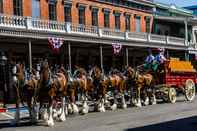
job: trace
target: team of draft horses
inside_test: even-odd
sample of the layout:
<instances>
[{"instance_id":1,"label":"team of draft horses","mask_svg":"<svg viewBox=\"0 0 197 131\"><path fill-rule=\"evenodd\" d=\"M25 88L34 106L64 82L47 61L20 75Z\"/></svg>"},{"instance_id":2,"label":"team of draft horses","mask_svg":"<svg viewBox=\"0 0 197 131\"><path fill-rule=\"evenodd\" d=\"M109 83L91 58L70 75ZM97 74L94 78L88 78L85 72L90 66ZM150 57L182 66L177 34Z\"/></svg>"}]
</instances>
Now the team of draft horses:
<instances>
[{"instance_id":1,"label":"team of draft horses","mask_svg":"<svg viewBox=\"0 0 197 131\"><path fill-rule=\"evenodd\" d=\"M14 86L16 90L16 111L15 118L13 122L15 124L19 123L20 117L19 107L20 103L26 103L29 111L31 121L35 122L39 119L44 120L48 126L54 126L54 120L65 121L66 114L73 114L80 113L85 114L89 112L89 104L94 105L94 109L99 112L103 112L107 109L115 110L119 107L124 109L127 108L127 104L133 105L139 107L143 105L156 104L156 100L154 86L156 81L154 76L151 72L147 71L142 73L138 68L126 67L122 73L116 69L111 69L107 74L103 72L99 67L95 66L87 71L84 69L76 66L76 70L72 73L71 71L65 69L63 65L61 65L57 68L55 70L51 70L50 66L46 60L39 64L38 64L36 68L27 73L24 68L24 64L20 63L16 64L13 69L13 75ZM80 102L80 104L76 103Z\"/></svg>"}]
</instances>

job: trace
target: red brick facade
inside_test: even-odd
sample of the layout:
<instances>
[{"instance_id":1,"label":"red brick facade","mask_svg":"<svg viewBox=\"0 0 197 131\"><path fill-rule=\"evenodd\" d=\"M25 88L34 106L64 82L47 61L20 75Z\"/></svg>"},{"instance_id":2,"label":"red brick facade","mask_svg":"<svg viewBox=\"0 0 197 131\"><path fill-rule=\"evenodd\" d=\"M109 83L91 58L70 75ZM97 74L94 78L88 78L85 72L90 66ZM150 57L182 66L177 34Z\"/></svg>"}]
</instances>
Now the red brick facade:
<instances>
[{"instance_id":1,"label":"red brick facade","mask_svg":"<svg viewBox=\"0 0 197 131\"><path fill-rule=\"evenodd\" d=\"M135 31L135 16L137 15L141 17L141 30L142 32L146 32L146 25L145 18L146 16L150 16L151 20L150 24L151 26L149 27L152 27L153 19L152 15L153 14L142 11L136 10L130 8L122 7L117 7L111 4L107 3L98 2L98 0L72 0L72 6L71 10L72 14L72 23L74 24L78 24L78 9L77 5L78 3L83 4L86 6L85 11L86 15L86 19L85 21L87 26L91 26L92 22L91 17L91 10L90 6L93 6L91 5L98 7L98 23L99 27L103 27L104 25L104 17L102 9L105 8L110 9L110 28L113 29L115 28L115 24L113 12L114 10L121 12L120 19L121 20L120 29L121 31L125 31L125 18L124 13L127 13L131 15L130 20L130 24L131 31ZM48 4L48 0L40 0L40 18L43 19L49 19ZM57 5L56 3L57 11L57 21L62 22L64 22L64 0L57 0ZM32 14L32 0L23 0L23 15L26 16L31 16ZM13 13L13 0L3 0L4 4L3 5L3 11L5 14L12 15Z\"/></svg>"}]
</instances>

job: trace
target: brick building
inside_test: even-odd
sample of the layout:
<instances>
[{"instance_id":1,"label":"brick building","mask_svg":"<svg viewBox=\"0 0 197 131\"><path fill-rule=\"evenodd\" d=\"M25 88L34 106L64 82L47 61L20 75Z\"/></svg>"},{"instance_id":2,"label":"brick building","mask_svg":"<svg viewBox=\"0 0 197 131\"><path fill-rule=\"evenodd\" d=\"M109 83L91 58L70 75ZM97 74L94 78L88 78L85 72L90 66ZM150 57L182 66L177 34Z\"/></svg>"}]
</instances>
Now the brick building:
<instances>
[{"instance_id":1,"label":"brick building","mask_svg":"<svg viewBox=\"0 0 197 131\"><path fill-rule=\"evenodd\" d=\"M131 2L123 0L0 0L1 8L1 13L8 15L12 15L27 16L34 17L47 20L56 20L59 22L71 22L74 24L83 24L89 26L96 26L124 31L128 30L129 31L150 32L150 28L153 20L152 15L153 3L148 1L138 2ZM136 29L136 26L139 26L138 29Z\"/></svg>"}]
</instances>

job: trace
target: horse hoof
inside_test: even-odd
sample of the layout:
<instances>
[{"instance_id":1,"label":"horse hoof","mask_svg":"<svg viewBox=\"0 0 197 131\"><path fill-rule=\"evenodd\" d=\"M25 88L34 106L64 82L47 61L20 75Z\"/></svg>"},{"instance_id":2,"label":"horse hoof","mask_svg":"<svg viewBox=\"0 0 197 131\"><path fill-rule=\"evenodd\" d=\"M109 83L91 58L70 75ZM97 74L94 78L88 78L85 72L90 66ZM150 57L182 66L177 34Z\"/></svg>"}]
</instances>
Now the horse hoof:
<instances>
[{"instance_id":1,"label":"horse hoof","mask_svg":"<svg viewBox=\"0 0 197 131\"><path fill-rule=\"evenodd\" d=\"M144 101L144 106L150 105L149 104L149 98L146 98L145 103Z\"/></svg>"},{"instance_id":2,"label":"horse hoof","mask_svg":"<svg viewBox=\"0 0 197 131\"><path fill-rule=\"evenodd\" d=\"M135 104L136 107L142 107L142 104L140 103Z\"/></svg>"},{"instance_id":3,"label":"horse hoof","mask_svg":"<svg viewBox=\"0 0 197 131\"><path fill-rule=\"evenodd\" d=\"M155 100L154 102L153 100L152 105L156 105L157 104Z\"/></svg>"},{"instance_id":4,"label":"horse hoof","mask_svg":"<svg viewBox=\"0 0 197 131\"><path fill-rule=\"evenodd\" d=\"M47 121L47 125L50 127L54 126L54 122L52 121Z\"/></svg>"},{"instance_id":5,"label":"horse hoof","mask_svg":"<svg viewBox=\"0 0 197 131\"><path fill-rule=\"evenodd\" d=\"M113 111L117 109L117 104L113 104L111 107L112 112Z\"/></svg>"},{"instance_id":6,"label":"horse hoof","mask_svg":"<svg viewBox=\"0 0 197 131\"><path fill-rule=\"evenodd\" d=\"M62 114L59 119L60 119L60 122L66 121L66 119L65 114Z\"/></svg>"},{"instance_id":7,"label":"horse hoof","mask_svg":"<svg viewBox=\"0 0 197 131\"><path fill-rule=\"evenodd\" d=\"M124 103L122 106L123 109L126 109L127 107L126 103L125 105Z\"/></svg>"}]
</instances>

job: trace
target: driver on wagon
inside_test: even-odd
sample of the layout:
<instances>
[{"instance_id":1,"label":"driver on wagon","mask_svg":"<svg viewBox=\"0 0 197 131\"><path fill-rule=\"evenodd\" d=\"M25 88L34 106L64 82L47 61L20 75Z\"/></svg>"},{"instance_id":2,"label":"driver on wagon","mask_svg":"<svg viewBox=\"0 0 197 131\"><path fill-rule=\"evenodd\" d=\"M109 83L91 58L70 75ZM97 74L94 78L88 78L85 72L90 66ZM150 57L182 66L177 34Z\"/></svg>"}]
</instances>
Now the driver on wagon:
<instances>
[{"instance_id":1,"label":"driver on wagon","mask_svg":"<svg viewBox=\"0 0 197 131\"><path fill-rule=\"evenodd\" d=\"M149 55L146 57L144 67L145 70L152 69L152 65L155 58L152 53L151 49L148 50Z\"/></svg>"}]
</instances>

